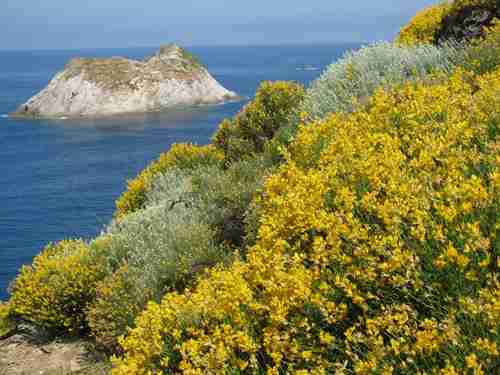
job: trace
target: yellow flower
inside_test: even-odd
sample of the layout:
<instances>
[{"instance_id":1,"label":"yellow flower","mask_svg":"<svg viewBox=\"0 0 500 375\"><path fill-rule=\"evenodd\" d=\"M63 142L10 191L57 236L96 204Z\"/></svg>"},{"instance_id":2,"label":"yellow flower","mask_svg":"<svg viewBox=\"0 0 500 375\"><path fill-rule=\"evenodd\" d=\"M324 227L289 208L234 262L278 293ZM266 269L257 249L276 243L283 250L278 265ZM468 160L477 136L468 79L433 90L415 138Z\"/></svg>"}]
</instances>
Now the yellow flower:
<instances>
[{"instance_id":1,"label":"yellow flower","mask_svg":"<svg viewBox=\"0 0 500 375\"><path fill-rule=\"evenodd\" d=\"M477 358L475 354L472 354L466 357L466 361L467 367L471 368L475 368L478 364L477 362Z\"/></svg>"},{"instance_id":2,"label":"yellow flower","mask_svg":"<svg viewBox=\"0 0 500 375\"><path fill-rule=\"evenodd\" d=\"M335 115L300 129L288 150L287 161L267 179L259 202L260 226L257 244L247 250L244 260L212 269L186 292L166 294L160 305L153 304L137 319L136 326L123 341L124 357L115 360L114 374L174 373L178 372L225 373L240 368L242 361L248 362L245 372L274 374L318 369L331 374L341 367L361 373L409 372L455 374L463 372L463 357L453 354L473 348L479 353L466 357L475 372L490 370L487 356L495 352L500 319L500 286L490 264L484 266L486 257L494 258L491 251L498 225L493 218L498 209L500 189L491 179L499 169L496 129L500 115L500 69L479 78L461 70L432 82L414 82L390 91L379 90L367 106L351 114ZM161 356L168 357L168 367L157 367ZM438 369L436 363L445 363L444 368ZM484 351L476 348L486 343Z\"/></svg>"}]
</instances>

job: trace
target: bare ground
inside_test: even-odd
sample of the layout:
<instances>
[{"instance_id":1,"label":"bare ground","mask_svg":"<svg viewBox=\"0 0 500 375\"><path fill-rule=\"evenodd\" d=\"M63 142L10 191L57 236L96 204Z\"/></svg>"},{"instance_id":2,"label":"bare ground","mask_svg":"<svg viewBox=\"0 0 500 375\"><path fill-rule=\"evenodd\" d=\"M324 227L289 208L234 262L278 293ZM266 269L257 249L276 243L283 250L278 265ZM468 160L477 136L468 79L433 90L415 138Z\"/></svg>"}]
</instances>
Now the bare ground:
<instances>
[{"instance_id":1,"label":"bare ground","mask_svg":"<svg viewBox=\"0 0 500 375\"><path fill-rule=\"evenodd\" d=\"M81 340L59 339L48 342L41 342L21 334L17 334L9 338L0 341L0 375L57 375L78 374L107 375L109 372L109 365L101 358L97 358L93 351L90 344Z\"/></svg>"}]
</instances>

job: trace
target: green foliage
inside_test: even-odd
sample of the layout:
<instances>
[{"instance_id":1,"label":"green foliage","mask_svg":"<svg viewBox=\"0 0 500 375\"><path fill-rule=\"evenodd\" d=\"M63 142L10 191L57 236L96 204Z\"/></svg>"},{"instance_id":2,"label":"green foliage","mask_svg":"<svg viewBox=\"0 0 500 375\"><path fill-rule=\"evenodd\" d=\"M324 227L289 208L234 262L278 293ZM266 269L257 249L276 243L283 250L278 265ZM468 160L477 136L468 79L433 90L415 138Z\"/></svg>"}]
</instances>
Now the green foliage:
<instances>
[{"instance_id":1,"label":"green foliage","mask_svg":"<svg viewBox=\"0 0 500 375\"><path fill-rule=\"evenodd\" d=\"M126 264L112 274L100 282L97 287L97 293L95 301L91 305L87 313L87 318L89 326L98 346L109 352L118 352L119 348L117 339L126 332L127 328L134 326L134 319L141 311L151 297L147 291L139 290L135 282L137 278L130 270Z\"/></svg>"},{"instance_id":2,"label":"green foliage","mask_svg":"<svg viewBox=\"0 0 500 375\"><path fill-rule=\"evenodd\" d=\"M199 68L203 67L203 65L199 59L194 55L188 51L183 48L181 48L182 57L189 62L192 66L192 68L198 69Z\"/></svg>"},{"instance_id":3,"label":"green foliage","mask_svg":"<svg viewBox=\"0 0 500 375\"><path fill-rule=\"evenodd\" d=\"M381 42L362 48L358 51L348 52L337 62L329 66L325 72L312 85L307 91L301 110L306 113L312 118L324 118L329 114L335 112L350 112L361 104L365 104L377 88L388 88L412 80L421 79L434 72L441 72L450 73L459 62L463 61L464 53L460 48L450 45L439 47L424 45L409 47L401 47L385 42Z\"/></svg>"},{"instance_id":4,"label":"green foliage","mask_svg":"<svg viewBox=\"0 0 500 375\"><path fill-rule=\"evenodd\" d=\"M494 10L498 9L498 1L496 0L453 0L451 3L451 9L452 11L456 11L467 7L480 7L485 8L490 10Z\"/></svg>"},{"instance_id":5,"label":"green foliage","mask_svg":"<svg viewBox=\"0 0 500 375\"><path fill-rule=\"evenodd\" d=\"M171 170L157 178L152 186L150 202L144 209L128 215L121 220L113 222L108 228L106 233L109 237L106 253L106 260L112 270L120 267L123 263L127 263L130 269L136 269L141 270L137 274L139 290L148 291L153 295L159 297L165 289L183 283L183 277L189 275L193 266L199 263L210 263L221 259L221 251L213 242L213 233L205 218L196 205L196 197L191 194L189 176L178 170ZM157 189L162 190L159 195ZM163 198L159 199L160 194Z\"/></svg>"},{"instance_id":6,"label":"green foliage","mask_svg":"<svg viewBox=\"0 0 500 375\"><path fill-rule=\"evenodd\" d=\"M244 250L253 237L248 237L247 217L251 203L259 193L263 185L265 177L271 173L274 168L274 163L263 155L262 155L232 163L226 170L213 167L199 169L194 172L192 177L193 193L198 196L198 205L212 228L214 228L217 242Z\"/></svg>"},{"instance_id":7,"label":"green foliage","mask_svg":"<svg viewBox=\"0 0 500 375\"><path fill-rule=\"evenodd\" d=\"M223 154L212 146L197 146L189 144L174 144L168 152L161 154L159 158L142 171L137 177L128 182L127 189L119 198L116 202L117 211L114 216L119 220L129 213L134 212L144 207L146 195L150 188L150 184L154 177L173 168L184 170L188 170L200 166L219 165L223 158Z\"/></svg>"},{"instance_id":8,"label":"green foliage","mask_svg":"<svg viewBox=\"0 0 500 375\"><path fill-rule=\"evenodd\" d=\"M222 122L213 138L213 142L216 148L224 152L226 164L263 152L265 145L281 127L288 124L292 115L297 110L299 103L304 99L304 90L302 86L291 82L263 82L257 91L255 99L250 102L234 119L227 119Z\"/></svg>"},{"instance_id":9,"label":"green foliage","mask_svg":"<svg viewBox=\"0 0 500 375\"><path fill-rule=\"evenodd\" d=\"M500 60L500 21L495 26L491 28L485 37L479 40L472 41L469 47L467 47L466 54L466 58L461 65L467 69L478 74L486 73L492 71L497 67Z\"/></svg>"},{"instance_id":10,"label":"green foliage","mask_svg":"<svg viewBox=\"0 0 500 375\"><path fill-rule=\"evenodd\" d=\"M97 283L103 276L102 265L97 257L90 256L89 248L84 242L77 240L68 240L53 244L49 244L34 260L32 265L23 267L11 287L11 297L9 304L12 315L23 318L47 329L57 331L68 331L72 333L78 333L87 330L85 312L88 305L95 297Z\"/></svg>"}]
</instances>

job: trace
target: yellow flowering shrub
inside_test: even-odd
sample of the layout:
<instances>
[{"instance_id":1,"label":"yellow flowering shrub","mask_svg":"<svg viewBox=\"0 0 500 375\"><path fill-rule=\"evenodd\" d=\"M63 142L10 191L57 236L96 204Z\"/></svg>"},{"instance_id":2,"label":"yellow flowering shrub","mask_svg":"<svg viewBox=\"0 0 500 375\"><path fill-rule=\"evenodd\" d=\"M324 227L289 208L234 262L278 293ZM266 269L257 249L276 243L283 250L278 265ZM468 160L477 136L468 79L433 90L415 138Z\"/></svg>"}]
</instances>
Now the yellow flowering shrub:
<instances>
[{"instance_id":1,"label":"yellow flowering shrub","mask_svg":"<svg viewBox=\"0 0 500 375\"><path fill-rule=\"evenodd\" d=\"M255 98L237 115L232 119L226 119L220 125L213 138L214 146L224 152L226 164L255 154L263 152L267 142L271 140L279 129L289 124L290 118L295 112L304 98L305 92L303 86L293 82L279 81L277 82L263 82L258 89Z\"/></svg>"},{"instance_id":2,"label":"yellow flowering shrub","mask_svg":"<svg viewBox=\"0 0 500 375\"><path fill-rule=\"evenodd\" d=\"M11 313L10 305L8 303L2 302L0 300L0 338L1 338L7 335L11 332L12 332L15 327L15 325L12 321L10 317Z\"/></svg>"},{"instance_id":3,"label":"yellow flowering shrub","mask_svg":"<svg viewBox=\"0 0 500 375\"><path fill-rule=\"evenodd\" d=\"M223 159L223 154L211 145L205 146L198 146L190 144L174 144L168 152L161 154L159 158L142 171L137 177L128 182L127 190L122 194L116 202L116 206L117 210L115 216L119 219L128 214L142 208L145 202L147 191L151 188L151 183L154 177L172 168L183 169L192 169L198 166L219 164Z\"/></svg>"},{"instance_id":4,"label":"yellow flowering shrub","mask_svg":"<svg viewBox=\"0 0 500 375\"><path fill-rule=\"evenodd\" d=\"M9 305L12 315L20 317L48 329L76 333L86 330L85 312L89 303L95 298L96 284L102 276L102 270L97 258L90 256L89 248L83 241L75 240L67 240L54 244L49 244L34 260L32 265L22 267L19 275L12 284Z\"/></svg>"},{"instance_id":5,"label":"yellow flowering shrub","mask_svg":"<svg viewBox=\"0 0 500 375\"><path fill-rule=\"evenodd\" d=\"M420 11L412 18L408 24L402 27L396 40L400 45L413 45L421 43L425 43L430 44L434 43L436 33L441 26L441 22L451 9L450 4L442 2L440 4L432 6Z\"/></svg>"},{"instance_id":6,"label":"yellow flowering shrub","mask_svg":"<svg viewBox=\"0 0 500 375\"><path fill-rule=\"evenodd\" d=\"M334 115L320 122L302 126L287 155L287 163L268 179L260 202L261 214L257 244L250 249L244 261L213 269L189 291L167 294L159 305L152 302L136 322L136 327L121 341L124 357L114 359L113 375L162 373L211 374L236 373L298 374L357 373L493 373L497 367L500 336L499 232L500 192L500 68L479 78L460 70L447 80L405 85L391 92L378 91L366 107L348 115Z\"/></svg>"},{"instance_id":7,"label":"yellow flowering shrub","mask_svg":"<svg viewBox=\"0 0 500 375\"><path fill-rule=\"evenodd\" d=\"M407 45L413 45L421 43L435 43L437 34L443 25L442 22L446 17L457 13L464 9L474 7L479 7L491 10L499 14L498 3L496 0L455 0L451 1L443 1L437 5L431 6L419 12L412 18L408 24L402 27L396 40L398 44Z\"/></svg>"}]
</instances>

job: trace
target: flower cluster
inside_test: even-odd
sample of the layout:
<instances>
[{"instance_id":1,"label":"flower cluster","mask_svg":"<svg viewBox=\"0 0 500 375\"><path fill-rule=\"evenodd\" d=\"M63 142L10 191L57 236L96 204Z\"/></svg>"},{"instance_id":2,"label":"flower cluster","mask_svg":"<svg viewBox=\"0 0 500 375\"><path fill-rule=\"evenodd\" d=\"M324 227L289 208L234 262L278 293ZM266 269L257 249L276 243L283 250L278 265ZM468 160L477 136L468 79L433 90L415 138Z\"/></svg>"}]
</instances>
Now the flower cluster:
<instances>
[{"instance_id":1,"label":"flower cluster","mask_svg":"<svg viewBox=\"0 0 500 375\"><path fill-rule=\"evenodd\" d=\"M160 304L151 303L137 321L137 326L122 342L125 355L115 361L114 375L183 372L189 374L216 373L402 373L456 373L460 372L491 373L497 364L500 334L498 233L499 229L500 167L498 132L500 120L500 68L479 78L460 70L447 79L429 83L408 84L392 91L377 91L366 108L347 115L334 115L323 121L303 126L287 154L287 163L267 180L263 197L259 203L262 213L257 244L249 250L245 261L213 269L191 290L166 295Z\"/></svg>"},{"instance_id":2,"label":"flower cluster","mask_svg":"<svg viewBox=\"0 0 500 375\"><path fill-rule=\"evenodd\" d=\"M83 241L68 240L48 245L34 260L32 265L23 267L11 288L12 296L9 302L10 315L22 317L48 329L66 331L77 333L86 330L85 313L88 305L95 297L97 281L101 279L103 272L102 265L97 257L91 257L89 248Z\"/></svg>"},{"instance_id":3,"label":"flower cluster","mask_svg":"<svg viewBox=\"0 0 500 375\"><path fill-rule=\"evenodd\" d=\"M399 33L397 40L398 43L404 45L413 45L422 43L431 44L435 42L435 35L439 28L444 17L450 12L451 8L448 3L440 3L440 4L429 7L417 13L408 24L402 27Z\"/></svg>"},{"instance_id":4,"label":"flower cluster","mask_svg":"<svg viewBox=\"0 0 500 375\"><path fill-rule=\"evenodd\" d=\"M8 303L0 302L0 338L8 334L14 327L14 325L10 318L11 311L10 306Z\"/></svg>"}]
</instances>

